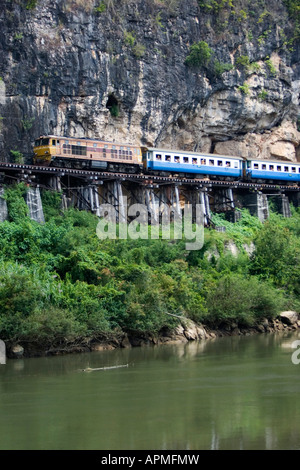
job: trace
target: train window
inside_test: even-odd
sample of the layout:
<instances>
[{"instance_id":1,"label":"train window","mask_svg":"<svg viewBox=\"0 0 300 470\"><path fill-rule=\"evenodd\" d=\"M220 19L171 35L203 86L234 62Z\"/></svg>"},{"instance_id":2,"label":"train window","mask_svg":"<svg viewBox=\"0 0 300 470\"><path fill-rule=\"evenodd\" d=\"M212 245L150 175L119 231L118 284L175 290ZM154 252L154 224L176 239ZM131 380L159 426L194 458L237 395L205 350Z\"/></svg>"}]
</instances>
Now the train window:
<instances>
[{"instance_id":1,"label":"train window","mask_svg":"<svg viewBox=\"0 0 300 470\"><path fill-rule=\"evenodd\" d=\"M162 160L162 156L160 154L156 154L156 160Z\"/></svg>"},{"instance_id":2,"label":"train window","mask_svg":"<svg viewBox=\"0 0 300 470\"><path fill-rule=\"evenodd\" d=\"M231 162L230 161L226 161L226 167L231 167Z\"/></svg>"},{"instance_id":3,"label":"train window","mask_svg":"<svg viewBox=\"0 0 300 470\"><path fill-rule=\"evenodd\" d=\"M214 160L209 160L209 164L210 166L214 166Z\"/></svg>"},{"instance_id":4,"label":"train window","mask_svg":"<svg viewBox=\"0 0 300 470\"><path fill-rule=\"evenodd\" d=\"M84 155L88 154L86 152L86 147L76 146L78 145L72 145L72 154L75 155Z\"/></svg>"},{"instance_id":5,"label":"train window","mask_svg":"<svg viewBox=\"0 0 300 470\"><path fill-rule=\"evenodd\" d=\"M189 163L189 157L183 157L183 162L185 163Z\"/></svg>"},{"instance_id":6,"label":"train window","mask_svg":"<svg viewBox=\"0 0 300 470\"><path fill-rule=\"evenodd\" d=\"M234 162L234 168L238 168L238 162Z\"/></svg>"},{"instance_id":7,"label":"train window","mask_svg":"<svg viewBox=\"0 0 300 470\"><path fill-rule=\"evenodd\" d=\"M274 165L269 165L269 169L270 171L274 171Z\"/></svg>"},{"instance_id":8,"label":"train window","mask_svg":"<svg viewBox=\"0 0 300 470\"><path fill-rule=\"evenodd\" d=\"M66 144L63 144L63 153L66 154L71 154L71 146Z\"/></svg>"},{"instance_id":9,"label":"train window","mask_svg":"<svg viewBox=\"0 0 300 470\"><path fill-rule=\"evenodd\" d=\"M174 158L174 162L176 163L180 163L180 157L179 156L175 156Z\"/></svg>"},{"instance_id":10,"label":"train window","mask_svg":"<svg viewBox=\"0 0 300 470\"><path fill-rule=\"evenodd\" d=\"M201 160L201 164L204 165L206 165L206 159L202 158Z\"/></svg>"},{"instance_id":11,"label":"train window","mask_svg":"<svg viewBox=\"0 0 300 470\"><path fill-rule=\"evenodd\" d=\"M45 146L49 145L49 138L43 138L45 139L41 139L41 145Z\"/></svg>"},{"instance_id":12,"label":"train window","mask_svg":"<svg viewBox=\"0 0 300 470\"><path fill-rule=\"evenodd\" d=\"M262 170L266 170L266 164L262 164Z\"/></svg>"},{"instance_id":13,"label":"train window","mask_svg":"<svg viewBox=\"0 0 300 470\"><path fill-rule=\"evenodd\" d=\"M39 146L40 144L40 140L38 139L36 140L35 141L35 146Z\"/></svg>"},{"instance_id":14,"label":"train window","mask_svg":"<svg viewBox=\"0 0 300 470\"><path fill-rule=\"evenodd\" d=\"M259 169L259 164L258 163L254 163L254 169Z\"/></svg>"},{"instance_id":15,"label":"train window","mask_svg":"<svg viewBox=\"0 0 300 470\"><path fill-rule=\"evenodd\" d=\"M192 158L192 163L193 165L197 164L197 158Z\"/></svg>"},{"instance_id":16,"label":"train window","mask_svg":"<svg viewBox=\"0 0 300 470\"><path fill-rule=\"evenodd\" d=\"M291 169L293 173L296 173L296 167L292 167Z\"/></svg>"},{"instance_id":17,"label":"train window","mask_svg":"<svg viewBox=\"0 0 300 470\"><path fill-rule=\"evenodd\" d=\"M282 169L280 165L277 166L277 171L282 171Z\"/></svg>"},{"instance_id":18,"label":"train window","mask_svg":"<svg viewBox=\"0 0 300 470\"><path fill-rule=\"evenodd\" d=\"M171 156L169 155L165 155L165 161L171 161Z\"/></svg>"},{"instance_id":19,"label":"train window","mask_svg":"<svg viewBox=\"0 0 300 470\"><path fill-rule=\"evenodd\" d=\"M223 166L223 161L218 160L220 161L217 162L218 166Z\"/></svg>"},{"instance_id":20,"label":"train window","mask_svg":"<svg viewBox=\"0 0 300 470\"><path fill-rule=\"evenodd\" d=\"M284 172L289 172L289 167L288 166L284 166Z\"/></svg>"},{"instance_id":21,"label":"train window","mask_svg":"<svg viewBox=\"0 0 300 470\"><path fill-rule=\"evenodd\" d=\"M55 146L56 145L56 141L54 140L52 140L52 146Z\"/></svg>"}]
</instances>

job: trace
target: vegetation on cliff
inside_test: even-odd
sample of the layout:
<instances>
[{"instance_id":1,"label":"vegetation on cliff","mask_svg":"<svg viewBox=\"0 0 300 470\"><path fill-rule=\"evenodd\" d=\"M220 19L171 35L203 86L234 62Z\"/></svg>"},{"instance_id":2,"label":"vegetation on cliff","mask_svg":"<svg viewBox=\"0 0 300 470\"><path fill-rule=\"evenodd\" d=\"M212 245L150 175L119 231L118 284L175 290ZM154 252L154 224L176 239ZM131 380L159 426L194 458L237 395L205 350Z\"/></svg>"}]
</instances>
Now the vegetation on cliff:
<instances>
[{"instance_id":1,"label":"vegetation on cliff","mask_svg":"<svg viewBox=\"0 0 300 470\"><path fill-rule=\"evenodd\" d=\"M23 199L24 185L5 191L11 219L0 224L0 338L12 344L21 341L35 342L42 348L74 341L127 331L137 334L144 332L158 333L164 327L175 327L183 316L214 327L235 323L241 326L251 326L265 318L274 318L282 308L297 308L299 297L300 211L293 209L293 219L284 219L274 213L264 225L245 211L239 223L227 224L218 214L215 218L216 223L227 225L227 233L205 230L205 241L202 250L186 252L184 240L98 240L96 233L97 218L92 214L71 209L60 214L60 194L44 191L43 198L46 223L41 225L29 219ZM240 249L237 257L225 248L232 240ZM244 249L252 240L256 245L251 257Z\"/></svg>"}]
</instances>

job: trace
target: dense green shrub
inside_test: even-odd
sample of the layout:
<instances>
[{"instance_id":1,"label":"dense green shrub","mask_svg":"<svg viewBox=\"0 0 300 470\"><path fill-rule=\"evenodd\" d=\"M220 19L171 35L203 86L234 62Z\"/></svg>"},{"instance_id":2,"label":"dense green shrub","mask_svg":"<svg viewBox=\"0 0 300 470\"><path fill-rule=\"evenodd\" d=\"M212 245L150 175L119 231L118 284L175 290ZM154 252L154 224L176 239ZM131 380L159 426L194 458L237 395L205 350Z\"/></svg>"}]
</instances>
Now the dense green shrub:
<instances>
[{"instance_id":1,"label":"dense green shrub","mask_svg":"<svg viewBox=\"0 0 300 470\"><path fill-rule=\"evenodd\" d=\"M278 291L269 283L260 281L257 277L246 278L239 274L229 274L218 279L214 287L208 292L207 299L207 306L209 313L209 321L216 326L231 324L234 322L241 326L251 326L264 318L272 319L279 314L281 308L284 304L282 294Z\"/></svg>"},{"instance_id":2,"label":"dense green shrub","mask_svg":"<svg viewBox=\"0 0 300 470\"><path fill-rule=\"evenodd\" d=\"M225 226L226 233L206 229L203 249L186 252L184 240L99 240L96 234L97 218L92 214L75 210L60 211L60 195L44 194L45 207L48 213L45 224L39 224L29 219L23 204L26 187L22 185L5 191L11 213L10 220L0 224L0 338L10 341L35 341L46 346L87 337L91 338L119 330L157 333L163 328L173 327L183 319L188 318L214 326L236 323L245 326L252 325L264 318L273 318L282 307L299 308L300 210L292 208L293 218L287 219L273 213L265 224L242 209L240 220L234 224L227 222L222 214L214 214L212 218L215 226ZM234 243L240 251L236 257L226 249L227 243ZM250 257L243 247L254 241L256 249Z\"/></svg>"},{"instance_id":3,"label":"dense green shrub","mask_svg":"<svg viewBox=\"0 0 300 470\"><path fill-rule=\"evenodd\" d=\"M211 49L205 41L200 41L199 43L195 44L193 44L190 48L189 54L186 58L185 63L190 66L202 67L207 66L212 55L212 51Z\"/></svg>"}]
</instances>

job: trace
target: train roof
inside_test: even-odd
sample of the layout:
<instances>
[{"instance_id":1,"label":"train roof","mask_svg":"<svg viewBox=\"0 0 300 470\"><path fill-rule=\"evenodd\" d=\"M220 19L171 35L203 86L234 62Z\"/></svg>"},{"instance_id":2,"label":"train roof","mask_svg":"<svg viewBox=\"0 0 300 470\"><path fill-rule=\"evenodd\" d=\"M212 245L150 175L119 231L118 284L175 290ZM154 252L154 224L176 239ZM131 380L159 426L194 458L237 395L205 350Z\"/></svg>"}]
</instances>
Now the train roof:
<instances>
[{"instance_id":1,"label":"train roof","mask_svg":"<svg viewBox=\"0 0 300 470\"><path fill-rule=\"evenodd\" d=\"M254 161L260 163L258 162L269 163L269 164L272 163L285 164L300 165L300 162L295 162L288 160L270 159L249 158L247 156L246 160L249 161Z\"/></svg>"},{"instance_id":2,"label":"train roof","mask_svg":"<svg viewBox=\"0 0 300 470\"><path fill-rule=\"evenodd\" d=\"M103 140L99 138L95 138L79 137L75 137L65 136L46 134L48 135L41 135L33 140L37 140L43 138L51 138L60 139L75 140L79 140L95 142L95 141L100 142L125 146L129 146L136 147L140 148L140 146L136 144L123 143L111 141Z\"/></svg>"},{"instance_id":3,"label":"train roof","mask_svg":"<svg viewBox=\"0 0 300 470\"><path fill-rule=\"evenodd\" d=\"M176 153L192 155L201 155L209 157L213 157L216 158L216 157L241 160L246 161L251 161L269 163L287 164L300 165L300 162L294 162L286 160L272 159L262 159L251 157L242 157L230 155L214 154L203 152L183 151L176 149L175 150L162 148L144 147L146 149L150 151L154 151L159 152L159 151L164 152Z\"/></svg>"},{"instance_id":4,"label":"train roof","mask_svg":"<svg viewBox=\"0 0 300 470\"><path fill-rule=\"evenodd\" d=\"M189 155L213 157L215 158L217 157L230 159L245 160L245 158L243 157L229 155L213 154L205 152L184 151L176 149L174 151L173 149L157 148L142 146L142 148L144 148L149 151L164 152L174 153L185 154Z\"/></svg>"}]
</instances>

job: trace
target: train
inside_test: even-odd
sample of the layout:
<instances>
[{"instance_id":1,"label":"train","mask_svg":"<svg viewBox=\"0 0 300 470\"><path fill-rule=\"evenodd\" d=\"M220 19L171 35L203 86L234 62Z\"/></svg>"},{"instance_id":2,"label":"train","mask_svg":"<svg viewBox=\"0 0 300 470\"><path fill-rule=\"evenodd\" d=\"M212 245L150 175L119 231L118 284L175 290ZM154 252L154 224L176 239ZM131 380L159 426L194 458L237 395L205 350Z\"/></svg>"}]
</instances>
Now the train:
<instances>
[{"instance_id":1,"label":"train","mask_svg":"<svg viewBox=\"0 0 300 470\"><path fill-rule=\"evenodd\" d=\"M35 140L33 161L34 165L43 165L67 168L90 169L116 172L156 174L165 175L175 175L187 177L247 181L278 183L300 185L300 163L278 160L265 160L243 157L156 148L84 138L64 137L52 135L45 135Z\"/></svg>"}]
</instances>

